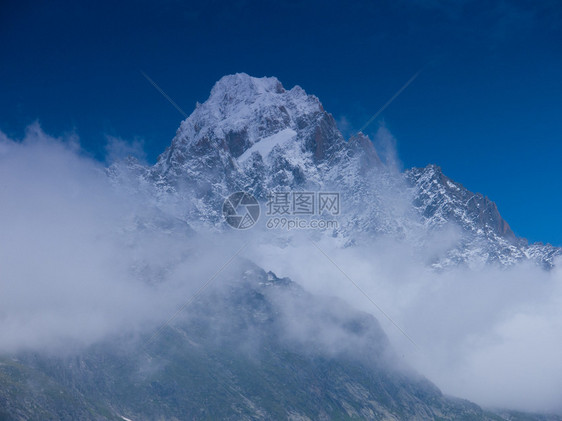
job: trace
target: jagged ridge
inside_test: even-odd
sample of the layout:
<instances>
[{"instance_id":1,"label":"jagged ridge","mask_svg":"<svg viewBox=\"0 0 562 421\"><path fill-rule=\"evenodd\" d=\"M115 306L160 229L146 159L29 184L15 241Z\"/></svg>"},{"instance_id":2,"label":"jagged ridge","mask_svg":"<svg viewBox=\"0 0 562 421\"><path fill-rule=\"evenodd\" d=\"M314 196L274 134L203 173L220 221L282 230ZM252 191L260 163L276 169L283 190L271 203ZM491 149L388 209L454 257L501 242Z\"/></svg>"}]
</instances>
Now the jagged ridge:
<instances>
[{"instance_id":1,"label":"jagged ridge","mask_svg":"<svg viewBox=\"0 0 562 421\"><path fill-rule=\"evenodd\" d=\"M438 166L431 165L422 169L411 169L400 175L383 165L370 139L361 132L345 142L331 115L325 111L318 99L297 86L287 91L276 78L255 78L241 73L224 77L215 84L207 101L198 105L190 117L182 123L171 145L160 157L154 167L141 169L137 164L128 164L133 172L146 183L156 186L156 196L163 197L175 196L177 201L184 202L185 213L177 216L190 224L202 222L220 228L223 223L220 211L223 199L235 191L246 190L264 201L271 190L328 190L341 192L345 209L340 218L340 229L330 234L345 237L350 244L365 236L389 235L422 247L431 233L451 224L458 226L462 235L456 244L445 253L434 257L429 263L440 269L460 264L479 265L490 263L508 266L523 260L531 260L546 268L551 268L556 257L562 254L560 248L539 244L528 245L525 239L517 238L492 201L480 194L474 194L444 175Z\"/></svg>"}]
</instances>

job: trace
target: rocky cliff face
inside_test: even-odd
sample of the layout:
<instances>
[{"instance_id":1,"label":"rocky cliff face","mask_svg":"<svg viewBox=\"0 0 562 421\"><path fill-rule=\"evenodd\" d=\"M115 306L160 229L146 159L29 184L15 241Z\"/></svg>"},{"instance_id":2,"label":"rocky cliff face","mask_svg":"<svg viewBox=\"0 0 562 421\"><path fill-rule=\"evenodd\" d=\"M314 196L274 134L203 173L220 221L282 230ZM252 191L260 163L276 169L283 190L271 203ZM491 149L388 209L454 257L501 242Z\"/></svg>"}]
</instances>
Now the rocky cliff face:
<instances>
[{"instance_id":1,"label":"rocky cliff face","mask_svg":"<svg viewBox=\"0 0 562 421\"><path fill-rule=\"evenodd\" d=\"M517 262L529 259L546 268L552 268L555 257L561 255L562 250L548 245L534 244L529 246L526 240L515 236L508 224L501 216L495 203L481 194L470 192L460 184L453 181L443 174L440 168L434 165L429 165L424 168L414 168L406 171L405 175L413 192L413 205L421 216L423 223L429 231L440 230L451 224L461 228L462 236L460 241L447 252L435 265L440 267L465 263L480 265L493 262L505 266L509 266Z\"/></svg>"}]
</instances>

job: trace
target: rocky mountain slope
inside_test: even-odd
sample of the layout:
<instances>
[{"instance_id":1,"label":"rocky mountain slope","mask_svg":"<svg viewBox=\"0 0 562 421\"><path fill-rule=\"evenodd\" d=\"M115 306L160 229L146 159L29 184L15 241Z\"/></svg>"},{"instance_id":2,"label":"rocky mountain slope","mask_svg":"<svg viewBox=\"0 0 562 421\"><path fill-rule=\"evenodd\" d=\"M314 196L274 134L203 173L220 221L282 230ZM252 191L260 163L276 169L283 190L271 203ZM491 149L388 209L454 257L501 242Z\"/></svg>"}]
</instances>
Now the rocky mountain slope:
<instances>
[{"instance_id":1,"label":"rocky mountain slope","mask_svg":"<svg viewBox=\"0 0 562 421\"><path fill-rule=\"evenodd\" d=\"M488 263L497 263L503 266L509 266L524 260L531 260L547 269L552 268L556 257L562 255L562 250L551 245L535 244L529 245L525 239L516 237L508 224L501 216L495 203L481 194L470 192L460 184L453 181L443 174L440 168L434 165L429 165L424 168L414 168L406 171L405 176L409 183L413 192L413 204L421 217L424 225L429 231L442 229L453 224L461 230L462 234L459 242L447 252L445 256L435 262L435 266L440 267L462 263L481 265Z\"/></svg>"},{"instance_id":2,"label":"rocky mountain slope","mask_svg":"<svg viewBox=\"0 0 562 421\"><path fill-rule=\"evenodd\" d=\"M434 385L408 368L393 351L383 331L372 316L356 311L337 299L310 295L288 279L281 279L250 264L245 264L225 282L210 289L174 323L168 326L148 343L149 334L139 342L123 336L61 358L25 352L0 364L0 419L13 420L51 419L112 420L127 418L132 420L179 419L201 420L206 419L265 420L271 419L314 420L330 419L415 420L503 419L468 402L444 396Z\"/></svg>"}]
</instances>

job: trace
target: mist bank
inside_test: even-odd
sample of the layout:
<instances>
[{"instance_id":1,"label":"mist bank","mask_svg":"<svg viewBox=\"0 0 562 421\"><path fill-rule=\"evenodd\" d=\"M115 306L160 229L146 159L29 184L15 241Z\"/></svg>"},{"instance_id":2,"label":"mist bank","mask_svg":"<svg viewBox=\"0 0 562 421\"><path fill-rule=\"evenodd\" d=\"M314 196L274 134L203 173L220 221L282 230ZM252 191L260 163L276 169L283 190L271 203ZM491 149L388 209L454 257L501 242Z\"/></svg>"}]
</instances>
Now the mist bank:
<instances>
[{"instance_id":1,"label":"mist bank","mask_svg":"<svg viewBox=\"0 0 562 421\"><path fill-rule=\"evenodd\" d=\"M179 309L210 279L219 288L225 273L213 278L225 263L244 259L292 280L316 296L339 297L353 307L376 316L398 354L446 392L486 405L537 411L562 411L562 362L558 352L562 347L562 274L558 265L550 273L528 263L505 269L489 266L471 270L461 267L437 273L426 265L428 255L454 240L458 234L453 228L436 233L423 253L408 243L381 236L347 248L339 239L312 232L281 233L260 228L242 232L194 229L178 216L178 209L191 204L155 199L150 188L139 192L132 180L130 185L116 185L107 175L106 166L81 151L76 135L56 139L44 133L38 125L31 125L22 140L15 141L0 133L0 312L0 352L7 355L25 351L44 352L54 355L82 349L125 333L142 336L151 333ZM289 318L279 336L303 341L312 332L318 333L327 353L337 353L347 341L322 326L320 318L311 318L305 325ZM139 150L138 142L128 147L121 139L118 148L108 148L108 161L121 157L121 150ZM392 189L387 189L381 203L393 201ZM216 304L218 318L224 315L220 299ZM290 316L291 302L280 306Z\"/></svg>"}]
</instances>

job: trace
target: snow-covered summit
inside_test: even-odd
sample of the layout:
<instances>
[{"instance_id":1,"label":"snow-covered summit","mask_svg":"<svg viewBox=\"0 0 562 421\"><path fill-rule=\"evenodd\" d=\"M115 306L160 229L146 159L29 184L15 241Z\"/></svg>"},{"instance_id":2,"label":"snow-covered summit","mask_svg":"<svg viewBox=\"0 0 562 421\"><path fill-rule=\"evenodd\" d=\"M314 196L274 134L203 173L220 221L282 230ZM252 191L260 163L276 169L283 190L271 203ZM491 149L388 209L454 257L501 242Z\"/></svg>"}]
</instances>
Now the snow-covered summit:
<instances>
[{"instance_id":1,"label":"snow-covered summit","mask_svg":"<svg viewBox=\"0 0 562 421\"><path fill-rule=\"evenodd\" d=\"M298 86L286 91L275 77L255 78L243 73L222 77L214 86L207 101L197 106L193 113L182 123L172 143L172 152L184 150L192 146L217 146L225 149L233 158L237 158L261 139L274 135L282 130L291 129L306 136L304 132L320 120L327 117L319 101L315 96L308 94Z\"/></svg>"},{"instance_id":2,"label":"snow-covered summit","mask_svg":"<svg viewBox=\"0 0 562 421\"><path fill-rule=\"evenodd\" d=\"M262 78L253 77L245 73L235 73L237 74L223 76L220 80L216 82L211 91L210 99L222 98L229 96L229 101L233 100L241 100L265 93L272 93L281 94L286 92L281 83L276 77L260 77Z\"/></svg>"},{"instance_id":3,"label":"snow-covered summit","mask_svg":"<svg viewBox=\"0 0 562 421\"><path fill-rule=\"evenodd\" d=\"M430 263L439 268L465 263L478 265L493 262L505 266L528 259L550 268L556 256L562 254L561 249L537 244L528 246L526 240L516 237L491 200L481 194L473 193L444 175L440 168L434 165L409 170L400 175L382 163L370 139L361 132L346 141L338 129L333 117L325 111L317 97L308 94L298 86L286 90L275 77L255 78L243 73L222 77L214 86L207 101L198 105L191 115L182 122L170 146L159 158L157 164L150 168L130 167L129 173L140 180L142 186L154 185L158 197L173 197L181 211L174 216L191 224L200 223L222 227L221 209L224 198L234 192L244 190L263 200L274 190L320 190L340 192L343 211L339 219L339 229L329 234L343 237L349 244L383 235L421 246L436 232L453 225L462 233L458 240L439 255L433 256ZM115 169L111 173L120 177L123 172Z\"/></svg>"},{"instance_id":4,"label":"snow-covered summit","mask_svg":"<svg viewBox=\"0 0 562 421\"><path fill-rule=\"evenodd\" d=\"M337 128L334 118L324 110L318 98L308 94L298 86L288 90L274 77L255 78L243 73L222 77L214 86L208 99L203 104L199 104L190 116L182 122L170 146L160 157L150 174L163 186L176 188L180 185L189 186L200 197L222 197L234 189L249 189L255 194L277 187L294 187L320 183L322 179L321 171L323 162L334 161L338 152L346 148L346 142Z\"/></svg>"}]
</instances>

